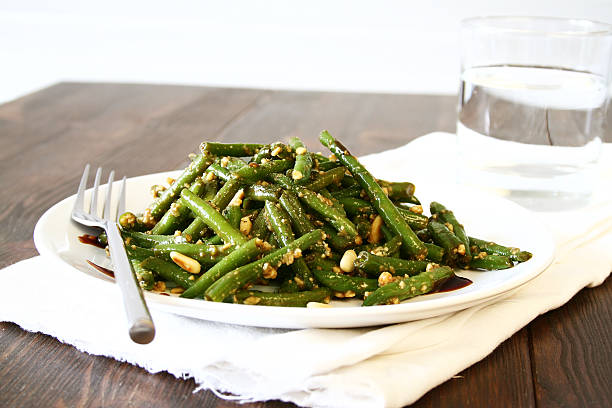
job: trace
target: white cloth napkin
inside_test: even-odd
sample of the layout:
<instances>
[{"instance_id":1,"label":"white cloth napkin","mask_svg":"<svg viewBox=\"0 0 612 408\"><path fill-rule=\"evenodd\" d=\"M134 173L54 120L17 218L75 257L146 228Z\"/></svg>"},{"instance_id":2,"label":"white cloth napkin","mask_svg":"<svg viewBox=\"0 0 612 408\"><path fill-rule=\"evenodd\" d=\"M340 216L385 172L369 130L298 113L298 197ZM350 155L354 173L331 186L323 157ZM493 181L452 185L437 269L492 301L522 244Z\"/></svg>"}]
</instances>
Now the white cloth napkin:
<instances>
[{"instance_id":1,"label":"white cloth napkin","mask_svg":"<svg viewBox=\"0 0 612 408\"><path fill-rule=\"evenodd\" d=\"M255 328L208 322L157 311L152 312L158 330L155 340L145 347L129 341L118 289L73 271L53 259L37 257L22 261L0 271L5 288L28 287L28 297L17 291L6 291L0 298L0 321L11 321L30 331L46 333L87 353L108 356L140 366L153 373L165 371L182 378L194 377L200 388L212 389L224 397L246 401L279 399L310 407L399 407L414 402L429 390L485 357L501 343L540 314L565 304L581 288L602 284L612 268L612 197L604 188L595 194L593 203L587 208L572 212L542 213L542 217L553 233L557 244L556 259L547 270L506 298L458 312L424 320L375 328L290 330ZM400 170L418 183L416 169L423 166L427 152L433 150L452 158L454 135L434 132L400 148L363 158L363 162L379 177ZM612 179L612 167L600 169L601 180L609 186ZM612 144L604 147L603 163L612 163Z\"/></svg>"}]
</instances>

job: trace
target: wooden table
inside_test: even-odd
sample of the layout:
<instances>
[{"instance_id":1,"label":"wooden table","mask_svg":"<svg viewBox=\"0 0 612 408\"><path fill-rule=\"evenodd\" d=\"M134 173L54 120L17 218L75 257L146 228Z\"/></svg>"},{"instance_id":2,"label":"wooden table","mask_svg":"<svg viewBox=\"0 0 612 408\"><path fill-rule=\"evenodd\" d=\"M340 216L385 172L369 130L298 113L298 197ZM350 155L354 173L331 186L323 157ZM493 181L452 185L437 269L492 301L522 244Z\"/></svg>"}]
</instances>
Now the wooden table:
<instances>
[{"instance_id":1,"label":"wooden table","mask_svg":"<svg viewBox=\"0 0 612 408\"><path fill-rule=\"evenodd\" d=\"M61 199L74 193L85 162L91 161L129 177L183 167L187 162L187 152L195 151L201 140L238 141L274 141L292 135L300 136L313 148L318 145L316 138L320 130L326 128L343 141L358 155L399 146L420 135L434 130L455 131L455 96L394 95L299 92L144 85L63 83L0 106L0 190L2 194L0 213L0 268L37 254L32 239L34 225L44 211ZM491 355L425 395L414 407L489 407L493 406L516 407L611 407L612 403L609 384L612 377L612 347L611 334L612 284L610 278L602 286L582 291L563 307L539 317L502 344ZM46 335L29 333L10 323L0 323L0 407L150 406L215 407L243 406L220 400L209 392L192 393L194 382L177 379L166 373L152 375L139 368L107 358L87 355ZM276 401L245 405L249 407L278 407L292 405Z\"/></svg>"}]
</instances>

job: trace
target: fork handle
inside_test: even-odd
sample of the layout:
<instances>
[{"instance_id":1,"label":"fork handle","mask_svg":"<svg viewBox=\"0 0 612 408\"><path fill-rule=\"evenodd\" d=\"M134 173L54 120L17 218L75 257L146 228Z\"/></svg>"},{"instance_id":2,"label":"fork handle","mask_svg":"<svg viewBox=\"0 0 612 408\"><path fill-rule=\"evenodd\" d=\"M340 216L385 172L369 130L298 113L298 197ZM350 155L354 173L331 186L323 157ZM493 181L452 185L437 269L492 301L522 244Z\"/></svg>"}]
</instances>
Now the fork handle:
<instances>
[{"instance_id":1,"label":"fork handle","mask_svg":"<svg viewBox=\"0 0 612 408\"><path fill-rule=\"evenodd\" d=\"M142 292L127 256L123 241L117 223L111 221L107 221L105 227L111 259L113 263L116 283L118 284L121 292L129 326L129 333L132 340L137 343L142 344L147 344L151 342L155 335L155 328L148 309L145 302Z\"/></svg>"}]
</instances>

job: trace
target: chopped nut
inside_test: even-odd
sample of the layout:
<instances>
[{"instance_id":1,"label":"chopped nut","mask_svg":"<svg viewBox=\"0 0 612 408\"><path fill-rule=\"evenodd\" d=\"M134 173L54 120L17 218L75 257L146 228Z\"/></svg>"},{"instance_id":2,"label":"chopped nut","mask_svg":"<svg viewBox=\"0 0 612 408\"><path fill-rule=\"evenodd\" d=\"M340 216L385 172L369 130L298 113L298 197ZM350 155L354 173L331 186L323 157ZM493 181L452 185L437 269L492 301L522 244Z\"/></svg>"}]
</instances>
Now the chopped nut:
<instances>
[{"instance_id":1,"label":"chopped nut","mask_svg":"<svg viewBox=\"0 0 612 408\"><path fill-rule=\"evenodd\" d=\"M165 191L166 189L166 187L161 185L153 185L150 190L151 194L152 194L153 198L158 198L161 192Z\"/></svg>"},{"instance_id":2,"label":"chopped nut","mask_svg":"<svg viewBox=\"0 0 612 408\"><path fill-rule=\"evenodd\" d=\"M289 251L282 255L281 261L283 264L290 265L294 262L294 255L292 251Z\"/></svg>"},{"instance_id":3,"label":"chopped nut","mask_svg":"<svg viewBox=\"0 0 612 408\"><path fill-rule=\"evenodd\" d=\"M390 273L386 271L380 274L378 278L378 283L381 287L385 285L394 281L393 275Z\"/></svg>"},{"instance_id":4,"label":"chopped nut","mask_svg":"<svg viewBox=\"0 0 612 408\"><path fill-rule=\"evenodd\" d=\"M161 281L156 281L152 289L153 291L164 292L166 291L166 286L165 282Z\"/></svg>"},{"instance_id":5,"label":"chopped nut","mask_svg":"<svg viewBox=\"0 0 612 408\"><path fill-rule=\"evenodd\" d=\"M240 223L240 231L245 235L249 235L251 231L252 227L252 222L249 215L241 218Z\"/></svg>"},{"instance_id":6,"label":"chopped nut","mask_svg":"<svg viewBox=\"0 0 612 408\"><path fill-rule=\"evenodd\" d=\"M201 267L198 261L183 254L175 251L170 251L170 258L180 267L184 270L190 273L196 274L200 273Z\"/></svg>"},{"instance_id":7,"label":"chopped nut","mask_svg":"<svg viewBox=\"0 0 612 408\"><path fill-rule=\"evenodd\" d=\"M268 279L272 279L276 278L277 274L277 270L271 265L267 262L265 262L262 267L263 271L263 278Z\"/></svg>"},{"instance_id":8,"label":"chopped nut","mask_svg":"<svg viewBox=\"0 0 612 408\"><path fill-rule=\"evenodd\" d=\"M335 161L337 160L337 156L336 158L335 154L331 153L333 154L330 154L328 158L329 158L330 161Z\"/></svg>"},{"instance_id":9,"label":"chopped nut","mask_svg":"<svg viewBox=\"0 0 612 408\"><path fill-rule=\"evenodd\" d=\"M185 290L181 287L175 287L170 290L171 293L176 294L180 294L184 292Z\"/></svg>"},{"instance_id":10,"label":"chopped nut","mask_svg":"<svg viewBox=\"0 0 612 408\"><path fill-rule=\"evenodd\" d=\"M459 245L457 249L457 252L462 255L465 255L466 251L466 248L464 244L463 243Z\"/></svg>"},{"instance_id":11,"label":"chopped nut","mask_svg":"<svg viewBox=\"0 0 612 408\"><path fill-rule=\"evenodd\" d=\"M178 217L180 215L179 211L182 206L179 200L175 202L173 202L170 206L170 212L174 217Z\"/></svg>"},{"instance_id":12,"label":"chopped nut","mask_svg":"<svg viewBox=\"0 0 612 408\"><path fill-rule=\"evenodd\" d=\"M166 180L167 184L172 185L175 181L175 179L170 177L167 177Z\"/></svg>"},{"instance_id":13,"label":"chopped nut","mask_svg":"<svg viewBox=\"0 0 612 408\"><path fill-rule=\"evenodd\" d=\"M261 302L261 298L254 296L249 296L243 300L243 304L250 305L255 305Z\"/></svg>"},{"instance_id":14,"label":"chopped nut","mask_svg":"<svg viewBox=\"0 0 612 408\"><path fill-rule=\"evenodd\" d=\"M351 290L348 290L344 292L344 296L347 298L355 297L356 295L356 293L355 292Z\"/></svg>"},{"instance_id":15,"label":"chopped nut","mask_svg":"<svg viewBox=\"0 0 612 408\"><path fill-rule=\"evenodd\" d=\"M299 170L295 170L292 172L292 176L293 180L299 180L303 178L303 174Z\"/></svg>"},{"instance_id":16,"label":"chopped nut","mask_svg":"<svg viewBox=\"0 0 612 408\"><path fill-rule=\"evenodd\" d=\"M226 157L221 158L220 163L221 167L226 168L229 162L229 157L226 156Z\"/></svg>"},{"instance_id":17,"label":"chopped nut","mask_svg":"<svg viewBox=\"0 0 612 408\"><path fill-rule=\"evenodd\" d=\"M308 150L304 147L301 146L297 148L295 152L298 155L302 155L306 153L307 151Z\"/></svg>"},{"instance_id":18,"label":"chopped nut","mask_svg":"<svg viewBox=\"0 0 612 408\"><path fill-rule=\"evenodd\" d=\"M150 208L146 208L144 212L142 217L142 221L145 225L150 226L154 226L156 222L151 213L151 212Z\"/></svg>"},{"instance_id":19,"label":"chopped nut","mask_svg":"<svg viewBox=\"0 0 612 408\"><path fill-rule=\"evenodd\" d=\"M340 261L340 269L345 272L351 272L353 271L355 267L354 262L356 260L357 256L356 252L354 250L350 249L346 251L345 252Z\"/></svg>"},{"instance_id":20,"label":"chopped nut","mask_svg":"<svg viewBox=\"0 0 612 408\"><path fill-rule=\"evenodd\" d=\"M242 205L242 202L245 196L244 190L243 189L239 189L232 199L228 205L228 207L231 206L238 206L238 207Z\"/></svg>"},{"instance_id":21,"label":"chopped nut","mask_svg":"<svg viewBox=\"0 0 612 408\"><path fill-rule=\"evenodd\" d=\"M271 156L276 156L281 153L282 149L282 147L280 146L276 146L271 152Z\"/></svg>"},{"instance_id":22,"label":"chopped nut","mask_svg":"<svg viewBox=\"0 0 612 408\"><path fill-rule=\"evenodd\" d=\"M450 232L454 232L454 228L453 225L447 222L448 223L444 223L444 225L448 228Z\"/></svg>"},{"instance_id":23,"label":"chopped nut","mask_svg":"<svg viewBox=\"0 0 612 408\"><path fill-rule=\"evenodd\" d=\"M332 269L332 271L338 274L342 273L341 267L340 269L338 266L333 266Z\"/></svg>"},{"instance_id":24,"label":"chopped nut","mask_svg":"<svg viewBox=\"0 0 612 408\"><path fill-rule=\"evenodd\" d=\"M417 214L421 214L423 213L423 209L421 205L414 205L409 208L409 212L410 211Z\"/></svg>"},{"instance_id":25,"label":"chopped nut","mask_svg":"<svg viewBox=\"0 0 612 408\"><path fill-rule=\"evenodd\" d=\"M215 179L216 179L216 175L211 171L210 171L206 173L205 180L207 181L211 181Z\"/></svg>"}]
</instances>

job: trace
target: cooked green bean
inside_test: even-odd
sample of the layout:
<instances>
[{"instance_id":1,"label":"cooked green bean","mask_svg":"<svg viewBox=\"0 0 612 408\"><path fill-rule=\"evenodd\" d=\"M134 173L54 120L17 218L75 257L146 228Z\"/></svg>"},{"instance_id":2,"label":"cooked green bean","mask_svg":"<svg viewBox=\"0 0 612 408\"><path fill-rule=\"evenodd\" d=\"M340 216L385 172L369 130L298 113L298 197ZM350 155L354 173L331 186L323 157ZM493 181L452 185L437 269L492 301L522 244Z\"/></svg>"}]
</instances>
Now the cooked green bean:
<instances>
[{"instance_id":1,"label":"cooked green bean","mask_svg":"<svg viewBox=\"0 0 612 408\"><path fill-rule=\"evenodd\" d=\"M179 195L181 191L187 186L187 187L199 176L200 176L213 161L213 158L210 154L206 153L197 156L174 182L165 190L161 193L160 197L151 204L147 210L153 220L159 220L165 212L169 209L171 204Z\"/></svg>"},{"instance_id":2,"label":"cooked green bean","mask_svg":"<svg viewBox=\"0 0 612 408\"><path fill-rule=\"evenodd\" d=\"M430 269L430 270L411 277L397 280L380 287L366 297L362 306L368 306L380 304L393 304L420 295L428 293L435 289L451 277L454 273L452 268L447 266L441 266Z\"/></svg>"},{"instance_id":3,"label":"cooked green bean","mask_svg":"<svg viewBox=\"0 0 612 408\"><path fill-rule=\"evenodd\" d=\"M207 271L199 277L195 283L181 295L181 297L190 298L194 298L200 296L216 281L230 271L240 267L255 259L261 252L268 249L265 243L260 238L254 238L237 248L222 259Z\"/></svg>"},{"instance_id":4,"label":"cooked green bean","mask_svg":"<svg viewBox=\"0 0 612 408\"><path fill-rule=\"evenodd\" d=\"M309 291L276 293L250 290L242 290L237 292L233 298L235 303L240 303L252 305L291 307L305 307L309 302L325 303L329 303L331 292L329 288L320 288Z\"/></svg>"},{"instance_id":5,"label":"cooked green bean","mask_svg":"<svg viewBox=\"0 0 612 408\"><path fill-rule=\"evenodd\" d=\"M296 152L294 167L291 174L294 181L298 184L306 184L310 179L313 161L311 157L302 141L297 137L291 137L289 140L289 145Z\"/></svg>"},{"instance_id":6,"label":"cooked green bean","mask_svg":"<svg viewBox=\"0 0 612 408\"><path fill-rule=\"evenodd\" d=\"M233 245L240 245L246 242L246 238L239 230L235 228L210 204L198 197L185 188L181 193L181 196L185 204L210 228L218 235L222 238L225 243L229 243Z\"/></svg>"},{"instance_id":7,"label":"cooked green bean","mask_svg":"<svg viewBox=\"0 0 612 408\"><path fill-rule=\"evenodd\" d=\"M265 146L264 144L248 143L226 143L204 142L200 146L200 150L203 152L207 152L216 156L225 156L242 157L251 156L256 153L260 149Z\"/></svg>"},{"instance_id":8,"label":"cooked green bean","mask_svg":"<svg viewBox=\"0 0 612 408\"><path fill-rule=\"evenodd\" d=\"M314 244L324 239L325 236L322 230L314 230L266 256L259 260L236 269L226 274L218 280L206 290L205 295L208 300L218 301L222 301L235 292L247 284L261 278L271 277L276 275L276 269L283 264L291 264L296 256Z\"/></svg>"},{"instance_id":9,"label":"cooked green bean","mask_svg":"<svg viewBox=\"0 0 612 408\"><path fill-rule=\"evenodd\" d=\"M329 148L338 159L351 173L368 195L374 207L389 227L393 229L396 234L402 236L403 244L401 250L406 256L411 256L417 259L424 259L427 252L426 248L408 225L395 206L376 182L372 175L366 169L355 157L351 155L345 147L334 139L326 130L320 133L320 140L322 144Z\"/></svg>"}]
</instances>

